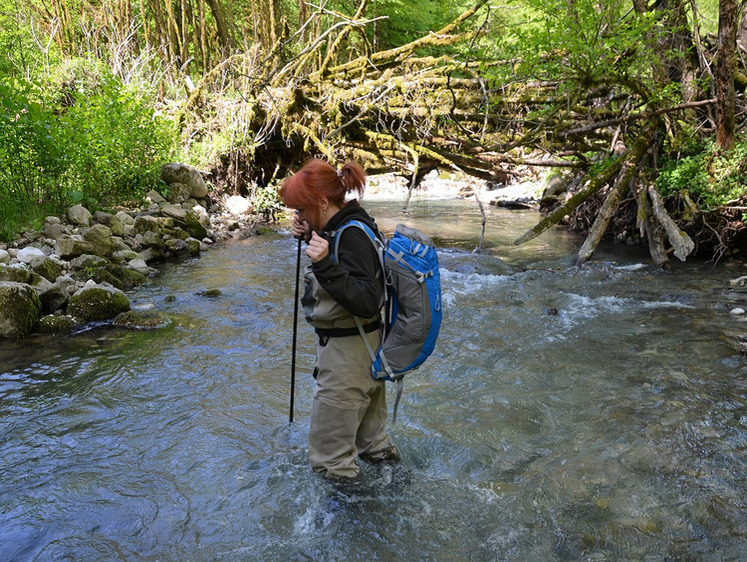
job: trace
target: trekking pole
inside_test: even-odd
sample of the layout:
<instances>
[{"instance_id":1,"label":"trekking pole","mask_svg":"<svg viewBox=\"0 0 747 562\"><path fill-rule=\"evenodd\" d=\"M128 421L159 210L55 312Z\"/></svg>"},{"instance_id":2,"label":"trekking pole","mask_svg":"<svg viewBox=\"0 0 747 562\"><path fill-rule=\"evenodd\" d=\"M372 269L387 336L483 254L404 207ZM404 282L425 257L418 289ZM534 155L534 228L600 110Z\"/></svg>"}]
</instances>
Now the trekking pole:
<instances>
[{"instance_id":1,"label":"trekking pole","mask_svg":"<svg viewBox=\"0 0 747 562\"><path fill-rule=\"evenodd\" d=\"M297 250L296 273L295 286L294 307L293 330L292 356L291 371L290 407L289 419L289 423L293 423L294 403L295 374L296 358L297 331L298 317L299 288L300 266L301 256L302 238L299 235Z\"/></svg>"}]
</instances>

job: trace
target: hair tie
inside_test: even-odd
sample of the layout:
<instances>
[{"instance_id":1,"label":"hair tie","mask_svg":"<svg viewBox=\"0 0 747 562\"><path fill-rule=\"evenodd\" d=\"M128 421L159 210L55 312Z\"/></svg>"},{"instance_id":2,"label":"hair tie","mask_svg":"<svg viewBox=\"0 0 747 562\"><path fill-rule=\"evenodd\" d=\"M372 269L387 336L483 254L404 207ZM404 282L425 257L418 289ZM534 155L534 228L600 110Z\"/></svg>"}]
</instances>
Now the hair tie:
<instances>
[{"instance_id":1,"label":"hair tie","mask_svg":"<svg viewBox=\"0 0 747 562\"><path fill-rule=\"evenodd\" d=\"M343 175L343 173L342 169L340 169L336 171L338 178L342 179Z\"/></svg>"}]
</instances>

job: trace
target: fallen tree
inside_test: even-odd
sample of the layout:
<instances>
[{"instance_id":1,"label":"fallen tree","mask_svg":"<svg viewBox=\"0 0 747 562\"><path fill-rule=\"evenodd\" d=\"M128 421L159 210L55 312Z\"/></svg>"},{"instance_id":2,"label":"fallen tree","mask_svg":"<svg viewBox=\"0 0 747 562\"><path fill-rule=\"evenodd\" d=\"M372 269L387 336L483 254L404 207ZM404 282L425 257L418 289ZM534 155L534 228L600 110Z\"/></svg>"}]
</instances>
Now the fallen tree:
<instances>
[{"instance_id":1,"label":"fallen tree","mask_svg":"<svg viewBox=\"0 0 747 562\"><path fill-rule=\"evenodd\" d=\"M584 174L580 188L515 243L521 244L589 207L588 201L600 199L576 261L580 265L589 259L619 212L621 202L631 195L638 210L632 218L657 265L667 266L670 246L675 256L683 261L696 247L667 210L665 202L647 175L666 135L676 135L679 119L700 111L696 118L708 123L715 98L667 102L650 84L632 75L627 53L621 51L603 76L586 78L573 89L559 80L505 79L521 63L514 60L479 60L472 49L485 40L488 0L480 0L445 27L397 48L367 52L344 60L346 39L376 21L364 17L370 0L361 0L353 17L335 14L339 21L308 41L291 57L283 56L289 45L296 44L297 34L278 41L270 51L257 48L232 55L205 75L182 108L181 120L186 138L195 139L230 131L230 143L210 178L245 194L256 186L265 186L297 167L311 154L319 154L334 162L353 157L373 173L395 171L409 176L412 191L427 172L435 168L451 168L494 183L510 182L522 166L566 168ZM573 54L557 49L542 56L563 62ZM297 33L306 33L315 17L329 16L322 6Z\"/></svg>"}]
</instances>

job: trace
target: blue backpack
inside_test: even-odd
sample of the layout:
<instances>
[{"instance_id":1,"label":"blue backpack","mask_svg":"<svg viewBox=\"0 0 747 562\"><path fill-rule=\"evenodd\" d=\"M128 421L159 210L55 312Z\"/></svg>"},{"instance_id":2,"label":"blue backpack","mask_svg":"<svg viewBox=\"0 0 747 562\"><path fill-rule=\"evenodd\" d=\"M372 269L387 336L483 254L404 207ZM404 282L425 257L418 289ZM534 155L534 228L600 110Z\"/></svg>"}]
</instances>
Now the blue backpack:
<instances>
[{"instance_id":1,"label":"blue backpack","mask_svg":"<svg viewBox=\"0 0 747 562\"><path fill-rule=\"evenodd\" d=\"M385 320L381 346L375 351L370 347L360 319L356 317L356 323L372 359L372 376L376 379L395 381L398 386L394 409L394 422L402 390L402 379L406 373L419 367L432 353L435 347L442 319L440 275L437 253L431 238L416 229L399 224L389 242L381 233L376 232L364 221L355 219L343 224L333 235L333 258L337 261L340 236L345 229L352 226L362 229L376 247L384 274L385 292Z\"/></svg>"}]
</instances>

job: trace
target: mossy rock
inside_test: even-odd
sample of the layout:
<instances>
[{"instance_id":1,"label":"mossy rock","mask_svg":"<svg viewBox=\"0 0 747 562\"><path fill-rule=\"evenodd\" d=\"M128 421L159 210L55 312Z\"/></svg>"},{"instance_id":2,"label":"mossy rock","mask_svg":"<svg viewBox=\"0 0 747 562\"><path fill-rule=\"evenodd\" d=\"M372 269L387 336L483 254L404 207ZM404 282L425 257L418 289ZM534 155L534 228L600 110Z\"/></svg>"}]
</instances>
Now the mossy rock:
<instances>
[{"instance_id":1,"label":"mossy rock","mask_svg":"<svg viewBox=\"0 0 747 562\"><path fill-rule=\"evenodd\" d=\"M47 315L40 317L34 327L34 332L44 334L59 334L71 332L76 323L72 317L66 316Z\"/></svg>"},{"instance_id":2,"label":"mossy rock","mask_svg":"<svg viewBox=\"0 0 747 562\"><path fill-rule=\"evenodd\" d=\"M62 267L50 259L46 259L38 265L32 269L38 274L50 281L53 282L63 273Z\"/></svg>"},{"instance_id":3,"label":"mossy rock","mask_svg":"<svg viewBox=\"0 0 747 562\"><path fill-rule=\"evenodd\" d=\"M188 211L184 220L186 224L186 229L190 236L198 240L201 240L207 237L207 231L205 227L201 222L199 217L194 211Z\"/></svg>"},{"instance_id":4,"label":"mossy rock","mask_svg":"<svg viewBox=\"0 0 747 562\"><path fill-rule=\"evenodd\" d=\"M130 301L122 291L100 285L96 285L91 287L83 288L70 298L67 309L68 314L83 321L97 321L115 318L118 314L130 310Z\"/></svg>"},{"instance_id":5,"label":"mossy rock","mask_svg":"<svg viewBox=\"0 0 747 562\"><path fill-rule=\"evenodd\" d=\"M8 338L12 339L24 337L30 333L42 309L42 305L39 296L31 286L25 284L13 282L0 282L0 338Z\"/></svg>"},{"instance_id":6,"label":"mossy rock","mask_svg":"<svg viewBox=\"0 0 747 562\"><path fill-rule=\"evenodd\" d=\"M166 327L172 323L171 318L161 312L155 311L147 311L132 310L118 314L112 325L129 329L156 329Z\"/></svg>"}]
</instances>

